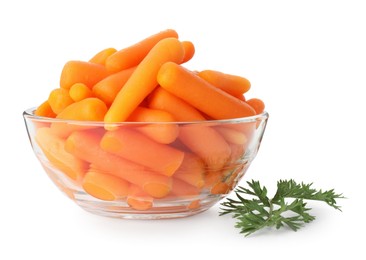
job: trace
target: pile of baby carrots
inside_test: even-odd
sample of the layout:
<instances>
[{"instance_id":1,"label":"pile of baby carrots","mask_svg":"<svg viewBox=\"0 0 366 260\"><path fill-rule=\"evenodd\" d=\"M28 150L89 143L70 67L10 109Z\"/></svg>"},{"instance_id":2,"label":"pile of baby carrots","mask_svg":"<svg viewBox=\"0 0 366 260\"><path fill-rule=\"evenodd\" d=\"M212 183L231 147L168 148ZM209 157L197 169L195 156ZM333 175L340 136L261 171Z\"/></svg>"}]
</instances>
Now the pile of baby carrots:
<instances>
[{"instance_id":1,"label":"pile of baby carrots","mask_svg":"<svg viewBox=\"0 0 366 260\"><path fill-rule=\"evenodd\" d=\"M58 120L38 127L35 140L51 164L89 194L101 200L123 200L132 208L138 210L146 210L154 207L154 201L160 200L193 198L189 207L199 207L199 195L204 194L224 194L231 190L236 183L239 174L243 173L246 166L238 162L243 155L256 128L256 123L218 124L212 123L221 119L230 119L254 116L264 111L264 104L259 98L245 99L244 95L250 88L250 83L246 78L214 70L192 71L183 65L194 56L195 48L192 42L179 40L176 30L169 29L157 33L123 49L107 48L102 50L87 61L72 60L65 64L60 77L60 86L50 92L48 99L34 111L37 116L69 120L67 122ZM182 124L181 122L207 122L211 124ZM83 124L78 121L97 122L99 124ZM129 122L140 122L133 125Z\"/></svg>"}]
</instances>

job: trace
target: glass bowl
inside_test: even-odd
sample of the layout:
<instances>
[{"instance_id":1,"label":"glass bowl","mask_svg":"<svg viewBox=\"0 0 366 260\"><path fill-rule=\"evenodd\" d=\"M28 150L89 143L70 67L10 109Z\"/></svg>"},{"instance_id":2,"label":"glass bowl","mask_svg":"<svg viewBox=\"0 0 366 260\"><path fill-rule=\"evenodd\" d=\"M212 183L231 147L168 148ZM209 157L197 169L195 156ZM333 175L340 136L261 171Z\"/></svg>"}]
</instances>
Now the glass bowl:
<instances>
[{"instance_id":1,"label":"glass bowl","mask_svg":"<svg viewBox=\"0 0 366 260\"><path fill-rule=\"evenodd\" d=\"M109 124L98 122L65 120L34 116L35 107L23 112L27 131L33 151L49 177L60 190L83 209L95 214L111 217L137 219L155 219L187 217L207 210L231 192L242 178L255 157L260 146L268 118L267 111L255 116L235 119L186 122L148 122L128 122Z\"/></svg>"}]
</instances>

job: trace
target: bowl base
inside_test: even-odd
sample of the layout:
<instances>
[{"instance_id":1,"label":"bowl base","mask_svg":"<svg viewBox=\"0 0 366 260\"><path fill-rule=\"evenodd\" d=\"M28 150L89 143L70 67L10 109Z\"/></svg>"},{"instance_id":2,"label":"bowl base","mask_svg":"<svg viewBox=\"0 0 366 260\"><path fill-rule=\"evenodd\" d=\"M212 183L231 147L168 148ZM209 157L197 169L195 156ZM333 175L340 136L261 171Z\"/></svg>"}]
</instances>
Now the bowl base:
<instances>
[{"instance_id":1,"label":"bowl base","mask_svg":"<svg viewBox=\"0 0 366 260\"><path fill-rule=\"evenodd\" d=\"M221 196L216 195L211 198L206 198L197 201L197 197L193 200L186 199L178 202L177 200L158 200L154 201L154 205L151 209L145 210L137 210L132 208L123 201L114 201L108 202L95 199L90 200L90 196L80 193L74 195L74 200L80 207L88 212L101 216L124 219L152 220L161 219L167 219L182 218L192 216L198 214L207 210L220 200Z\"/></svg>"}]
</instances>

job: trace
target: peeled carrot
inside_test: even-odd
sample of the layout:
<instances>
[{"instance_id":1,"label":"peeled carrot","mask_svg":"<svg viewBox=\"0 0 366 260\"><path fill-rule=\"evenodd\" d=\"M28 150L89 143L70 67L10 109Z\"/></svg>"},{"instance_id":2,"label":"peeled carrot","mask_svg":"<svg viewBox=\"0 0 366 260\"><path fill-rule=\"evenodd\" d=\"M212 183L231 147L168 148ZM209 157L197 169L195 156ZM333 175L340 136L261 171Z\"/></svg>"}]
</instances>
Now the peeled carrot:
<instances>
[{"instance_id":1,"label":"peeled carrot","mask_svg":"<svg viewBox=\"0 0 366 260\"><path fill-rule=\"evenodd\" d=\"M89 62L98 64L105 65L106 59L117 51L115 48L107 48L102 50L93 56L89 61Z\"/></svg>"},{"instance_id":2,"label":"peeled carrot","mask_svg":"<svg viewBox=\"0 0 366 260\"><path fill-rule=\"evenodd\" d=\"M65 141L52 133L51 129L47 127L37 129L35 138L37 143L40 147L44 154L53 166L57 168L67 175L71 179L78 182L81 181L87 171L88 163L76 157L69 153L65 149Z\"/></svg>"},{"instance_id":3,"label":"peeled carrot","mask_svg":"<svg viewBox=\"0 0 366 260\"><path fill-rule=\"evenodd\" d=\"M68 106L74 102L72 98L70 96L68 90L60 88L58 88L53 90L52 90L48 98L48 102L52 109L52 110L55 114L59 114L61 112Z\"/></svg>"},{"instance_id":4,"label":"peeled carrot","mask_svg":"<svg viewBox=\"0 0 366 260\"><path fill-rule=\"evenodd\" d=\"M264 111L265 107L265 106L264 102L260 99L256 98L251 98L253 99L246 100L246 103L250 105L256 112L256 114L260 114Z\"/></svg>"},{"instance_id":5,"label":"peeled carrot","mask_svg":"<svg viewBox=\"0 0 366 260\"><path fill-rule=\"evenodd\" d=\"M229 174L224 173L225 175L225 182L229 187L229 189L231 189L235 187L237 183L246 172L249 166L249 163L245 162L246 163L241 163L234 166L225 170L225 171L229 171Z\"/></svg>"},{"instance_id":6,"label":"peeled carrot","mask_svg":"<svg viewBox=\"0 0 366 260\"><path fill-rule=\"evenodd\" d=\"M82 184L83 189L89 194L99 199L103 200L112 201L127 196L129 187L129 183L125 180L109 174L104 173L94 168L89 169L84 178Z\"/></svg>"},{"instance_id":7,"label":"peeled carrot","mask_svg":"<svg viewBox=\"0 0 366 260\"><path fill-rule=\"evenodd\" d=\"M115 53L106 59L106 66L108 70L112 72L116 72L136 66L143 60L150 51L157 43L163 39L173 37L178 39L178 35L176 31L171 29L169 29L157 33L149 37L142 40L137 43L126 48L120 50Z\"/></svg>"},{"instance_id":8,"label":"peeled carrot","mask_svg":"<svg viewBox=\"0 0 366 260\"><path fill-rule=\"evenodd\" d=\"M227 194L230 190L230 188L228 184L224 182L219 182L217 183L211 188L210 193L213 194Z\"/></svg>"},{"instance_id":9,"label":"peeled carrot","mask_svg":"<svg viewBox=\"0 0 366 260\"><path fill-rule=\"evenodd\" d=\"M200 208L201 204L200 200L198 199L191 201L190 204L186 207L191 210L195 210L199 208Z\"/></svg>"},{"instance_id":10,"label":"peeled carrot","mask_svg":"<svg viewBox=\"0 0 366 260\"><path fill-rule=\"evenodd\" d=\"M103 101L96 98L87 98L72 104L65 108L62 112L58 114L56 118L61 119L69 120L92 121L103 121L104 116L107 110L107 108ZM73 131L77 130L93 128L97 127L97 126L77 124L74 124L70 122L54 122L51 124L51 128L54 133L61 137L66 137Z\"/></svg>"},{"instance_id":11,"label":"peeled carrot","mask_svg":"<svg viewBox=\"0 0 366 260\"><path fill-rule=\"evenodd\" d=\"M218 127L220 126L216 127L215 126L215 130L219 132L224 138L228 143L243 145L247 143L248 142L248 138L246 137L245 133L242 132L232 128L221 126L223 127Z\"/></svg>"},{"instance_id":12,"label":"peeled carrot","mask_svg":"<svg viewBox=\"0 0 366 260\"><path fill-rule=\"evenodd\" d=\"M53 111L48 101L49 100L47 100L42 103L42 104L38 106L34 113L35 115L45 117L55 118L56 116L56 115Z\"/></svg>"},{"instance_id":13,"label":"peeled carrot","mask_svg":"<svg viewBox=\"0 0 366 260\"><path fill-rule=\"evenodd\" d=\"M182 99L196 108L214 119L226 119L250 116L255 115L255 111L251 106L227 93L222 90L215 87L206 81L180 65L173 62L166 62L159 71L157 77L159 83L163 88Z\"/></svg>"},{"instance_id":14,"label":"peeled carrot","mask_svg":"<svg viewBox=\"0 0 366 260\"><path fill-rule=\"evenodd\" d=\"M120 157L107 152L100 148L100 142L104 134L103 129L89 129L91 130L78 131L74 131L66 140L65 146L65 150L71 154L94 165L96 168L109 173L112 174L119 169L123 171L137 171L146 169L144 166L133 163L124 159Z\"/></svg>"},{"instance_id":15,"label":"peeled carrot","mask_svg":"<svg viewBox=\"0 0 366 260\"><path fill-rule=\"evenodd\" d=\"M199 111L189 104L181 99L170 93L161 87L157 87L151 94L148 98L148 105L150 108L163 110L168 112L174 116L177 121L194 121L205 120L205 118Z\"/></svg>"},{"instance_id":16,"label":"peeled carrot","mask_svg":"<svg viewBox=\"0 0 366 260\"><path fill-rule=\"evenodd\" d=\"M120 90L124 85L127 81L135 69L135 67L129 69L127 69L110 75L95 84L92 90L94 95L104 101L107 106L110 106Z\"/></svg>"},{"instance_id":17,"label":"peeled carrot","mask_svg":"<svg viewBox=\"0 0 366 260\"><path fill-rule=\"evenodd\" d=\"M181 63L184 63L190 60L191 60L195 53L195 48L192 42L190 41L182 41L182 43L184 50L184 55L183 59Z\"/></svg>"},{"instance_id":18,"label":"peeled carrot","mask_svg":"<svg viewBox=\"0 0 366 260\"><path fill-rule=\"evenodd\" d=\"M60 87L62 88L69 89L73 84L78 83L82 83L91 89L95 84L110 74L108 72L105 67L105 66L98 64L90 62L78 61L70 61L65 64L61 73L60 80Z\"/></svg>"},{"instance_id":19,"label":"peeled carrot","mask_svg":"<svg viewBox=\"0 0 366 260\"><path fill-rule=\"evenodd\" d=\"M240 144L235 144L231 143L230 145L231 151L231 155L229 161L229 163L236 163L239 161L237 160L242 160L242 158L244 158L246 148L247 148L248 143L247 141L244 145Z\"/></svg>"},{"instance_id":20,"label":"peeled carrot","mask_svg":"<svg viewBox=\"0 0 366 260\"><path fill-rule=\"evenodd\" d=\"M97 131L93 130L79 131L74 131L67 139L65 145L65 150L75 156L91 163L101 170L107 173L123 179L138 186L151 196L157 198L161 198L167 195L171 190L172 182L171 178L146 169L144 166L137 164L105 151L100 146L101 135L99 129Z\"/></svg>"},{"instance_id":21,"label":"peeled carrot","mask_svg":"<svg viewBox=\"0 0 366 260\"><path fill-rule=\"evenodd\" d=\"M206 172L205 176L205 181L204 188L210 190L211 190L212 187L218 183L222 182L223 178L222 170L220 169L216 170Z\"/></svg>"},{"instance_id":22,"label":"peeled carrot","mask_svg":"<svg viewBox=\"0 0 366 260\"><path fill-rule=\"evenodd\" d=\"M204 185L204 180L205 166L204 162L196 155L191 153L186 152L182 164L174 174L174 178L179 179L186 182L187 183L198 188L202 188Z\"/></svg>"},{"instance_id":23,"label":"peeled carrot","mask_svg":"<svg viewBox=\"0 0 366 260\"><path fill-rule=\"evenodd\" d=\"M178 136L179 132L179 128L177 124L169 123L175 121L174 117L169 113L165 111L161 110L147 108L139 106L135 110L126 121L147 122L163 122L157 124L151 123L153 124L142 125L136 128L139 132L143 133L147 136L155 141L160 143L167 144L172 143Z\"/></svg>"},{"instance_id":24,"label":"peeled carrot","mask_svg":"<svg viewBox=\"0 0 366 260\"><path fill-rule=\"evenodd\" d=\"M144 192L139 186L132 184L129 186L128 196L127 197L127 202L130 207L137 210L147 210L153 207L153 197Z\"/></svg>"},{"instance_id":25,"label":"peeled carrot","mask_svg":"<svg viewBox=\"0 0 366 260\"><path fill-rule=\"evenodd\" d=\"M185 154L181 151L166 145L158 143L150 139L143 134L125 127L122 127L117 130L106 132L101 141L100 145L104 150L145 166L157 172L170 177L178 169L182 162Z\"/></svg>"},{"instance_id":26,"label":"peeled carrot","mask_svg":"<svg viewBox=\"0 0 366 260\"><path fill-rule=\"evenodd\" d=\"M167 61L180 62L183 58L184 54L184 50L180 41L175 38L167 38L158 42L151 50L136 68L135 70L118 94L113 102L106 115L104 120L108 123L112 123L126 120L134 110L154 89L157 85L157 81L156 76L161 66Z\"/></svg>"},{"instance_id":27,"label":"peeled carrot","mask_svg":"<svg viewBox=\"0 0 366 260\"><path fill-rule=\"evenodd\" d=\"M85 84L81 83L76 83L72 85L69 91L69 94L72 100L76 102L80 101L86 98L92 97L93 95L91 90Z\"/></svg>"},{"instance_id":28,"label":"peeled carrot","mask_svg":"<svg viewBox=\"0 0 366 260\"><path fill-rule=\"evenodd\" d=\"M173 181L171 193L173 196L180 197L184 197L197 196L200 194L201 190L201 189L191 185L179 179L173 178Z\"/></svg>"},{"instance_id":29,"label":"peeled carrot","mask_svg":"<svg viewBox=\"0 0 366 260\"><path fill-rule=\"evenodd\" d=\"M243 77L235 75L223 73L223 72L212 70L203 70L198 73L198 77L199 76L207 81L211 84L236 97L242 97L244 93L245 93L250 89L251 85L249 80Z\"/></svg>"},{"instance_id":30,"label":"peeled carrot","mask_svg":"<svg viewBox=\"0 0 366 260\"><path fill-rule=\"evenodd\" d=\"M212 128L208 126L200 125L196 125L192 125L182 126L180 130L179 138L182 143L192 150L191 151L199 156L206 163L208 168L212 170L221 169L225 164L230 157L231 151L229 144L225 140L219 133Z\"/></svg>"},{"instance_id":31,"label":"peeled carrot","mask_svg":"<svg viewBox=\"0 0 366 260\"><path fill-rule=\"evenodd\" d=\"M78 120L87 121L103 121L104 116L107 111L107 108L104 102L97 98L87 98L80 101L72 104L67 107L60 113L56 116L59 119Z\"/></svg>"}]
</instances>

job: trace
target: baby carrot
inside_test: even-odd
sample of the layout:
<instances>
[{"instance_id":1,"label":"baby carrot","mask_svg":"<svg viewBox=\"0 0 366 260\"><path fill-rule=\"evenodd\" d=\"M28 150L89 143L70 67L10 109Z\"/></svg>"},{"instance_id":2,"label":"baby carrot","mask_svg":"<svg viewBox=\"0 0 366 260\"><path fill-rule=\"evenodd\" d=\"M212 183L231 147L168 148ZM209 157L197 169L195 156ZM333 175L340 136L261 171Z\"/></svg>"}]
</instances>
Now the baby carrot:
<instances>
[{"instance_id":1,"label":"baby carrot","mask_svg":"<svg viewBox=\"0 0 366 260\"><path fill-rule=\"evenodd\" d=\"M219 182L214 185L213 186L210 191L211 194L227 194L229 192L230 188L228 184L224 182Z\"/></svg>"},{"instance_id":2,"label":"baby carrot","mask_svg":"<svg viewBox=\"0 0 366 260\"><path fill-rule=\"evenodd\" d=\"M96 98L87 98L72 104L65 108L62 112L58 114L56 118L61 119L69 120L92 121L103 121L103 118L107 110L107 108L103 101ZM67 137L72 131L84 129L94 128L94 126L88 125L81 125L63 122L54 122L51 124L51 128L54 133L61 137Z\"/></svg>"},{"instance_id":3,"label":"baby carrot","mask_svg":"<svg viewBox=\"0 0 366 260\"><path fill-rule=\"evenodd\" d=\"M256 112L256 114L260 114L264 111L265 107L265 106L264 102L260 99L256 98L251 98L253 99L246 100L246 103L250 105Z\"/></svg>"},{"instance_id":4,"label":"baby carrot","mask_svg":"<svg viewBox=\"0 0 366 260\"><path fill-rule=\"evenodd\" d=\"M172 62L166 62L159 71L157 76L158 82L163 88L182 99L196 108L214 119L226 119L250 116L255 115L255 110L249 105L235 97L212 85L192 72L177 64Z\"/></svg>"},{"instance_id":5,"label":"baby carrot","mask_svg":"<svg viewBox=\"0 0 366 260\"><path fill-rule=\"evenodd\" d=\"M230 157L231 151L229 144L225 140L219 133L212 128L208 126L200 125L196 125L192 124L194 125L189 125L180 127L180 132L179 137L180 141L189 148L194 153L201 157L202 160L206 163L208 168L213 170L222 168Z\"/></svg>"},{"instance_id":6,"label":"baby carrot","mask_svg":"<svg viewBox=\"0 0 366 260\"><path fill-rule=\"evenodd\" d=\"M220 183L223 179L222 171L220 168L219 170L215 170L206 172L205 177L204 175L205 181L204 188L210 190L211 190L212 187L218 183Z\"/></svg>"},{"instance_id":7,"label":"baby carrot","mask_svg":"<svg viewBox=\"0 0 366 260\"><path fill-rule=\"evenodd\" d=\"M174 116L177 121L194 121L205 120L205 118L199 111L189 104L181 99L172 94L160 87L158 87L148 96L148 105L150 108L163 110L168 112Z\"/></svg>"},{"instance_id":8,"label":"baby carrot","mask_svg":"<svg viewBox=\"0 0 366 260\"><path fill-rule=\"evenodd\" d=\"M94 95L104 101L105 103L108 107L110 106L120 90L124 85L127 81L135 69L135 67L132 68L128 69L127 69L110 75L95 84L92 90Z\"/></svg>"},{"instance_id":9,"label":"baby carrot","mask_svg":"<svg viewBox=\"0 0 366 260\"><path fill-rule=\"evenodd\" d=\"M117 51L115 48L106 48L95 54L89 61L89 62L98 64L105 65L106 59Z\"/></svg>"},{"instance_id":10,"label":"baby carrot","mask_svg":"<svg viewBox=\"0 0 366 260\"><path fill-rule=\"evenodd\" d=\"M247 141L244 145L240 144L235 144L231 143L230 145L231 149L231 155L228 164L236 164L239 160L242 161L244 157L246 148L247 148L248 143Z\"/></svg>"},{"instance_id":11,"label":"baby carrot","mask_svg":"<svg viewBox=\"0 0 366 260\"><path fill-rule=\"evenodd\" d=\"M80 101L72 104L68 106L60 113L56 116L59 119L78 120L89 121L103 121L104 116L107 111L107 108L103 101L97 98L87 98Z\"/></svg>"},{"instance_id":12,"label":"baby carrot","mask_svg":"<svg viewBox=\"0 0 366 260\"><path fill-rule=\"evenodd\" d=\"M100 129L89 129L91 130L75 131L69 135L65 143L65 150L69 153L74 155L74 156L90 163L100 170L113 174L118 169L125 171L133 171L144 170L145 167L131 162L112 154L105 151L100 147L100 142L105 132Z\"/></svg>"},{"instance_id":13,"label":"baby carrot","mask_svg":"<svg viewBox=\"0 0 366 260\"><path fill-rule=\"evenodd\" d=\"M202 188L204 185L204 180L205 166L204 162L196 155L191 153L186 152L183 161L181 165L178 169L173 175L175 179L179 179L186 182L187 183L198 188Z\"/></svg>"},{"instance_id":14,"label":"baby carrot","mask_svg":"<svg viewBox=\"0 0 366 260\"><path fill-rule=\"evenodd\" d=\"M153 197L149 195L145 192L138 186L133 184L130 184L127 197L127 202L130 207L137 210L147 210L153 207Z\"/></svg>"},{"instance_id":15,"label":"baby carrot","mask_svg":"<svg viewBox=\"0 0 366 260\"><path fill-rule=\"evenodd\" d=\"M171 176L178 169L182 162L185 154L181 151L166 145L158 143L150 139L143 134L125 127L122 127L114 131L107 131L102 138L100 145L106 151L115 154L133 162L138 163L166 176Z\"/></svg>"},{"instance_id":16,"label":"baby carrot","mask_svg":"<svg viewBox=\"0 0 366 260\"><path fill-rule=\"evenodd\" d=\"M201 189L191 185L179 179L173 178L172 184L172 188L171 193L173 196L181 197L185 197L198 196L200 193Z\"/></svg>"},{"instance_id":17,"label":"baby carrot","mask_svg":"<svg viewBox=\"0 0 366 260\"><path fill-rule=\"evenodd\" d=\"M229 143L241 145L247 144L248 140L246 136L245 133L242 132L232 128L226 127L222 127L219 126L215 127L216 132L217 131L223 136L225 140Z\"/></svg>"},{"instance_id":18,"label":"baby carrot","mask_svg":"<svg viewBox=\"0 0 366 260\"><path fill-rule=\"evenodd\" d=\"M105 67L105 66L98 64L89 62L79 61L70 61L65 64L61 73L60 80L60 87L62 88L69 89L73 84L78 83L82 83L91 89L95 84L104 78L109 74Z\"/></svg>"},{"instance_id":19,"label":"baby carrot","mask_svg":"<svg viewBox=\"0 0 366 260\"><path fill-rule=\"evenodd\" d=\"M161 198L165 196L170 192L172 183L171 178L146 169L144 166L137 164L105 151L100 146L101 135L99 131L88 130L86 131L74 131L67 139L65 145L65 150L75 156L91 163L101 170L107 173L123 179L138 186L151 196L157 198Z\"/></svg>"},{"instance_id":20,"label":"baby carrot","mask_svg":"<svg viewBox=\"0 0 366 260\"><path fill-rule=\"evenodd\" d=\"M103 200L112 201L127 196L129 187L129 183L127 181L112 175L104 173L94 168L90 168L86 174L82 182L82 186L85 191L89 194L99 199Z\"/></svg>"},{"instance_id":21,"label":"baby carrot","mask_svg":"<svg viewBox=\"0 0 366 260\"><path fill-rule=\"evenodd\" d=\"M157 43L163 39L173 37L178 38L177 32L171 29L169 29L157 33L146 38L135 44L120 50L114 53L114 54L107 58L106 62L106 66L108 70L112 72L116 72L136 66L144 59L149 52Z\"/></svg>"},{"instance_id":22,"label":"baby carrot","mask_svg":"<svg viewBox=\"0 0 366 260\"><path fill-rule=\"evenodd\" d=\"M245 93L249 90L251 85L248 79L245 78L240 76L229 74L224 73L219 71L211 70L203 70L198 73L198 76L209 82L211 84L236 97L242 97L244 93Z\"/></svg>"},{"instance_id":23,"label":"baby carrot","mask_svg":"<svg viewBox=\"0 0 366 260\"><path fill-rule=\"evenodd\" d=\"M184 50L184 55L183 59L181 63L184 63L190 60L191 60L194 55L195 51L195 48L192 42L188 41L182 41L182 43Z\"/></svg>"},{"instance_id":24,"label":"baby carrot","mask_svg":"<svg viewBox=\"0 0 366 260\"><path fill-rule=\"evenodd\" d=\"M47 100L42 103L42 104L38 106L34 113L35 115L45 117L55 118L56 116L56 115L53 111L48 101L49 100Z\"/></svg>"},{"instance_id":25,"label":"baby carrot","mask_svg":"<svg viewBox=\"0 0 366 260\"><path fill-rule=\"evenodd\" d=\"M139 132L143 133L150 138L159 143L168 144L173 142L178 137L179 129L177 124L169 123L175 121L174 117L169 113L165 111L161 110L147 108L140 106L135 109L135 110L126 121L147 122L163 122L158 124L152 124L142 125L136 128ZM162 123L167 121L167 124Z\"/></svg>"},{"instance_id":26,"label":"baby carrot","mask_svg":"<svg viewBox=\"0 0 366 260\"><path fill-rule=\"evenodd\" d=\"M70 96L68 90L60 88L58 88L51 91L49 96L48 98L48 102L52 109L52 110L55 114L59 114L62 111L68 106L74 102Z\"/></svg>"},{"instance_id":27,"label":"baby carrot","mask_svg":"<svg viewBox=\"0 0 366 260\"><path fill-rule=\"evenodd\" d=\"M37 143L45 155L52 165L60 170L64 173L71 179L75 181L80 181L83 177L87 171L88 163L74 156L66 151L64 147L66 141L53 134L50 128L46 127L37 129L35 138Z\"/></svg>"},{"instance_id":28,"label":"baby carrot","mask_svg":"<svg viewBox=\"0 0 366 260\"><path fill-rule=\"evenodd\" d=\"M165 38L157 43L146 56L137 67L123 87L119 92L108 111L105 117L105 122L112 123L126 120L137 106L152 92L157 85L157 81L156 76L162 64L168 61L177 62L181 62L184 55L184 50L180 41L175 38Z\"/></svg>"},{"instance_id":29,"label":"baby carrot","mask_svg":"<svg viewBox=\"0 0 366 260\"><path fill-rule=\"evenodd\" d=\"M86 98L92 97L92 92L85 84L81 83L76 83L72 85L69 91L69 94L72 100L76 102L80 101Z\"/></svg>"}]
</instances>

